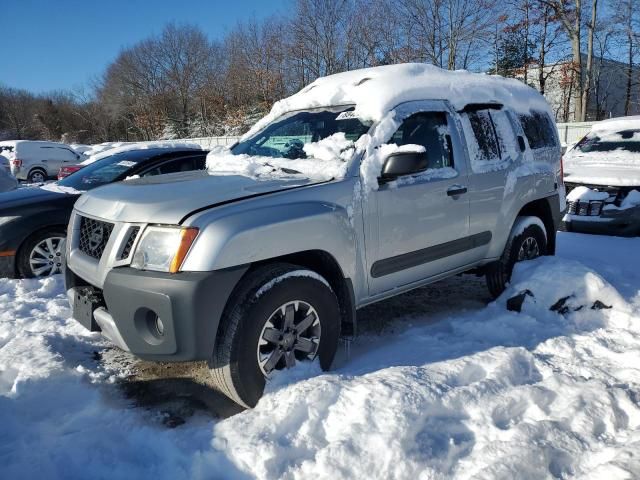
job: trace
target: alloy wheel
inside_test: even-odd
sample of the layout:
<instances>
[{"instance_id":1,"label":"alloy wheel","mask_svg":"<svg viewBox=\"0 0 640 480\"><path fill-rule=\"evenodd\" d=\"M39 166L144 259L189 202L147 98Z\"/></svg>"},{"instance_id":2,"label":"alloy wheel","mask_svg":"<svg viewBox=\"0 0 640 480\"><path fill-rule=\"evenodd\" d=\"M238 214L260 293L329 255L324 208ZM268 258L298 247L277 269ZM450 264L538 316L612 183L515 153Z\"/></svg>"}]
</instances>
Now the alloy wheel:
<instances>
[{"instance_id":1,"label":"alloy wheel","mask_svg":"<svg viewBox=\"0 0 640 480\"><path fill-rule=\"evenodd\" d=\"M61 273L64 261L65 237L54 236L44 239L35 246L31 251L29 257L29 266L34 277L49 276L57 273Z\"/></svg>"},{"instance_id":2,"label":"alloy wheel","mask_svg":"<svg viewBox=\"0 0 640 480\"><path fill-rule=\"evenodd\" d=\"M263 374L267 377L275 370L293 368L297 362L305 360L313 360L316 355L320 341L321 333L320 319L315 309L308 303L298 300L294 300L282 305L272 313L262 329L259 338L257 349L257 356L258 364Z\"/></svg>"},{"instance_id":3,"label":"alloy wheel","mask_svg":"<svg viewBox=\"0 0 640 480\"><path fill-rule=\"evenodd\" d=\"M540 256L540 251L538 243L535 237L527 237L523 242L519 249L518 256L518 261L530 260L536 258Z\"/></svg>"},{"instance_id":4,"label":"alloy wheel","mask_svg":"<svg viewBox=\"0 0 640 480\"><path fill-rule=\"evenodd\" d=\"M30 175L31 181L33 183L41 183L45 182L46 179L43 173L39 171L36 171Z\"/></svg>"}]
</instances>

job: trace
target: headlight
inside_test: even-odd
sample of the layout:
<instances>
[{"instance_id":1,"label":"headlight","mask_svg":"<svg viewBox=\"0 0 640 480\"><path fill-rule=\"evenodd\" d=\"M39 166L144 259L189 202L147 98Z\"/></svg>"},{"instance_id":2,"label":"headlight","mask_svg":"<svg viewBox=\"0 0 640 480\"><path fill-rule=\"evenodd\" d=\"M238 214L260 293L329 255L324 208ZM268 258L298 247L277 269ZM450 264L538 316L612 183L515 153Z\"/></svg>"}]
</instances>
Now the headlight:
<instances>
[{"instance_id":1,"label":"headlight","mask_svg":"<svg viewBox=\"0 0 640 480\"><path fill-rule=\"evenodd\" d=\"M192 228L149 226L144 231L137 247L131 263L131 267L139 269L169 272L173 273L178 272L190 248L198 233L198 228Z\"/></svg>"}]
</instances>

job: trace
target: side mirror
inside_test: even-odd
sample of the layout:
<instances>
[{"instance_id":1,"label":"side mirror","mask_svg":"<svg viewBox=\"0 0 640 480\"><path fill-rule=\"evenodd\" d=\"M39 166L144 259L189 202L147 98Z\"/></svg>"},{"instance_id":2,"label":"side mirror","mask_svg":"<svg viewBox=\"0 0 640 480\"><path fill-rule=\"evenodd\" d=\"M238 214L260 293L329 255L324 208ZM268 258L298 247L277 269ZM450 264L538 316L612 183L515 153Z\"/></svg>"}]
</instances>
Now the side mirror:
<instances>
[{"instance_id":1,"label":"side mirror","mask_svg":"<svg viewBox=\"0 0 640 480\"><path fill-rule=\"evenodd\" d=\"M400 176L414 174L418 173L424 170L428 167L428 158L426 152L410 151L398 151L388 156L383 165L381 175L381 180L386 181L391 181Z\"/></svg>"}]
</instances>

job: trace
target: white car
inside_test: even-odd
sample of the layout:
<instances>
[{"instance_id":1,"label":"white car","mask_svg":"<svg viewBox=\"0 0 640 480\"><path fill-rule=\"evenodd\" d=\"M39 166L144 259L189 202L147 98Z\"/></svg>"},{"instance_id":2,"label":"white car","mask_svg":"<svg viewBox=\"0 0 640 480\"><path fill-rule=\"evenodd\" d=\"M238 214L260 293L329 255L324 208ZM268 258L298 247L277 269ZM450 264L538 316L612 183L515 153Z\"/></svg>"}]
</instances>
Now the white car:
<instances>
[{"instance_id":1,"label":"white car","mask_svg":"<svg viewBox=\"0 0 640 480\"><path fill-rule=\"evenodd\" d=\"M19 180L25 180L31 183L38 183L43 182L49 178L56 178L58 172L62 166L77 163L81 156L66 144L46 141L15 140L0 142L0 154L5 156L9 159L11 166L11 173Z\"/></svg>"},{"instance_id":2,"label":"white car","mask_svg":"<svg viewBox=\"0 0 640 480\"><path fill-rule=\"evenodd\" d=\"M591 131L564 155L564 177L567 194L567 210L561 226L565 230L592 233L603 233L627 236L640 235L640 115L610 119L594 124Z\"/></svg>"}]
</instances>

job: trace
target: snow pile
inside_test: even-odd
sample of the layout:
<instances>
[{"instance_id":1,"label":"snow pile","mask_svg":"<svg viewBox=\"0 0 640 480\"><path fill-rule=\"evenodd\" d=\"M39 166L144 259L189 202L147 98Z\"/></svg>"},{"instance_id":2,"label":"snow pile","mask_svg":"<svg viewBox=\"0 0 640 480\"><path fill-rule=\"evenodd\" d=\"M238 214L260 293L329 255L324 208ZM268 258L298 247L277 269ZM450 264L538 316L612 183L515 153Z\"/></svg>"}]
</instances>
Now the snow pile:
<instances>
[{"instance_id":1,"label":"snow pile","mask_svg":"<svg viewBox=\"0 0 640 480\"><path fill-rule=\"evenodd\" d=\"M627 209L636 207L640 205L640 191L636 190L631 190L628 194L624 199L621 204L619 208L622 209Z\"/></svg>"},{"instance_id":2,"label":"snow pile","mask_svg":"<svg viewBox=\"0 0 640 480\"><path fill-rule=\"evenodd\" d=\"M636 190L631 190L627 195L622 201L619 206L612 204L605 205L604 208L605 211L620 210L625 210L633 208L640 207L640 191Z\"/></svg>"},{"instance_id":3,"label":"snow pile","mask_svg":"<svg viewBox=\"0 0 640 480\"><path fill-rule=\"evenodd\" d=\"M640 360L639 319L631 317L632 309L606 281L580 264L546 258L517 268L514 284L500 300L478 314L460 316L432 327L412 328L377 351L354 361L347 372L316 377L276 389L264 397L254 411L245 412L215 426L214 451L204 458L213 465L228 457L241 470L259 478L363 478L542 478L592 474L595 478L627 471L627 479L640 472L640 460L634 452L640 445L640 406L636 398ZM504 311L505 299L524 288L535 295L525 302L523 314ZM562 297L567 297L565 314L549 309ZM597 300L606 307L591 309Z\"/></svg>"},{"instance_id":4,"label":"snow pile","mask_svg":"<svg viewBox=\"0 0 640 480\"><path fill-rule=\"evenodd\" d=\"M539 93L518 80L461 71L447 71L431 65L411 63L354 70L319 78L296 94L275 103L270 113L256 124L243 138L249 138L277 118L289 111L306 109L331 105L355 105L355 115L364 120L380 121L390 109L401 103L414 100L435 99L449 100L457 110L469 103L499 102L510 107L519 112L525 112L532 108L550 113L549 106Z\"/></svg>"},{"instance_id":5,"label":"snow pile","mask_svg":"<svg viewBox=\"0 0 640 480\"><path fill-rule=\"evenodd\" d=\"M610 197L609 193L597 191L589 188L585 186L578 186L571 191L567 196L566 199L571 202L580 201L586 202L591 201L604 201Z\"/></svg>"},{"instance_id":6,"label":"snow pile","mask_svg":"<svg viewBox=\"0 0 640 480\"><path fill-rule=\"evenodd\" d=\"M81 162L81 165L87 165L99 160L115 154L126 152L132 150L164 148L178 148L202 150L202 147L198 143L183 142L159 141L157 142L147 142L129 143L121 142L106 144L101 144L96 147L106 146L103 148L97 148L91 151L90 155L88 158Z\"/></svg>"},{"instance_id":7,"label":"snow pile","mask_svg":"<svg viewBox=\"0 0 640 480\"><path fill-rule=\"evenodd\" d=\"M317 142L311 142L304 145L303 150L308 157L323 161L331 161L338 159L345 161L349 160L353 154L355 148L353 141L348 140L343 132L338 132Z\"/></svg>"},{"instance_id":8,"label":"snow pile","mask_svg":"<svg viewBox=\"0 0 640 480\"><path fill-rule=\"evenodd\" d=\"M510 289L487 308L465 309L457 297L441 297L452 306L434 322L415 315L405 319L415 325L358 341L352 359L334 372L320 373L316 364L277 376L256 408L217 422L195 419L176 429L165 429L153 415L124 401L112 384L122 373L115 376L95 362L93 351L103 353L105 343L70 319L61 278L37 280L0 280L0 438L1 478L138 478L374 478L395 479L418 478L638 478L640 474L640 325L637 258L626 254L603 254L606 250L637 252L638 240L561 234L559 245L567 252L593 262L591 251L610 267L606 277L625 288L626 299L603 276L577 262L550 257L517 265ZM526 291L521 313L506 310L507 299ZM360 321L380 313L369 308Z\"/></svg>"},{"instance_id":9,"label":"snow pile","mask_svg":"<svg viewBox=\"0 0 640 480\"><path fill-rule=\"evenodd\" d=\"M344 133L339 132L316 142L310 142L303 145L303 150L308 157L296 159L278 158L248 155L244 154L234 155L225 147L218 147L211 150L207 156L207 168L212 175L241 175L255 178L268 179L296 176L302 176L317 181L325 181L345 176L348 163L355 150L354 142L346 139Z\"/></svg>"}]
</instances>

